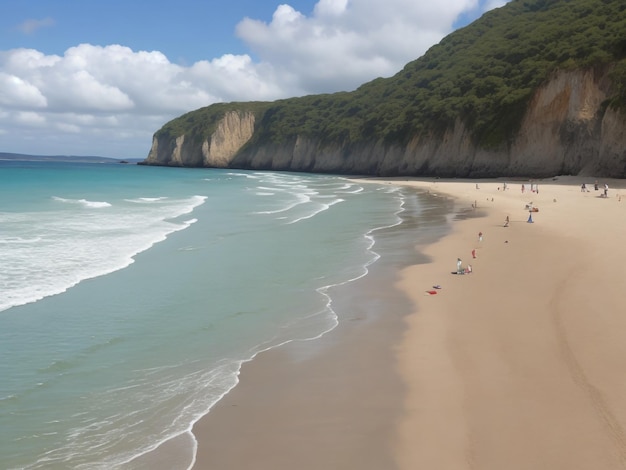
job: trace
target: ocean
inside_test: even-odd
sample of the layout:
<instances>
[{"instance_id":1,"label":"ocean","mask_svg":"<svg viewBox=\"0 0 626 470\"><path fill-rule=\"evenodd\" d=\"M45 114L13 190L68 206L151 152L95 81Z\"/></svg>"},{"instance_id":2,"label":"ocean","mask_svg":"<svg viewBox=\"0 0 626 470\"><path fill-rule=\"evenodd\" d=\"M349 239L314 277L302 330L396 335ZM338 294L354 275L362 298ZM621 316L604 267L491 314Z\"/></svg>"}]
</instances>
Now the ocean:
<instances>
[{"instance_id":1,"label":"ocean","mask_svg":"<svg viewBox=\"0 0 626 470\"><path fill-rule=\"evenodd\" d=\"M196 445L191 426L237 384L240 366L263 351L291 341L312 341L334 328L349 312L335 310L333 302L345 287L369 274L379 263L396 266L425 261L413 246L429 242L447 230L453 202L395 185L365 184L339 176L289 173L151 167L110 163L0 161L0 469L140 469L142 456L171 442L182 442L178 468L187 469L193 461Z\"/></svg>"}]
</instances>

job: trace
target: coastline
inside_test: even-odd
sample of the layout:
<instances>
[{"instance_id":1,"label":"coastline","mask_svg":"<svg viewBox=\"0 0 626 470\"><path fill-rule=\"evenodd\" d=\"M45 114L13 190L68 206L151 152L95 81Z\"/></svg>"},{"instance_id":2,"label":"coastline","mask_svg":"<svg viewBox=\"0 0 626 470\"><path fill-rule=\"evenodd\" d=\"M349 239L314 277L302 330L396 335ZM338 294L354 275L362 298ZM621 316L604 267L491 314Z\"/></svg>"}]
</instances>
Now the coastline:
<instances>
[{"instance_id":1,"label":"coastline","mask_svg":"<svg viewBox=\"0 0 626 470\"><path fill-rule=\"evenodd\" d=\"M400 268L428 261L422 254L414 250L415 231L418 224L424 244L449 232L448 218L453 205L448 197L441 201L407 202L402 216L404 224L377 229L375 251L384 255L368 268L368 274L341 287L331 295L333 308L340 317L337 327L314 341L295 341L262 353L241 367L239 384L192 427L199 445L194 469L229 469L233 468L284 469L354 468L375 470L394 467L392 435L401 410L404 385L395 366L395 346L400 340L405 327L405 318L412 310L412 304L395 287Z\"/></svg>"},{"instance_id":2,"label":"coastline","mask_svg":"<svg viewBox=\"0 0 626 470\"><path fill-rule=\"evenodd\" d=\"M303 342L263 354L242 369L242 382L193 428L200 444L195 469L246 468L400 468L522 469L533 468L623 468L626 458L626 382L620 378L626 361L626 344L620 335L626 324L620 313L623 276L619 262L626 251L620 244L626 225L622 181L610 181L609 198L600 198L591 185L591 193L580 193L581 178L562 177L538 181L540 193L520 192L520 186L529 182L509 182L509 190L502 192L502 180L467 181L372 179L363 182L406 185L454 197L459 207L471 210L474 203L483 217L469 217L453 222L452 232L436 242L420 248L430 259L430 263L413 265L386 276L400 291L388 292L380 302L393 314L368 323L349 322L321 339L326 342L325 352L311 353ZM452 275L458 256L474 265L472 275ZM531 225L525 205L531 201L538 210ZM442 286L435 296L425 293L437 284ZM507 214L510 218L509 227L502 227Z\"/></svg>"},{"instance_id":3,"label":"coastline","mask_svg":"<svg viewBox=\"0 0 626 470\"><path fill-rule=\"evenodd\" d=\"M198 441L197 459L193 469L285 469L354 468L375 470L394 467L391 436L400 412L404 386L393 364L395 352L392 347L400 339L404 327L403 318L411 309L410 303L390 286L379 282L394 275L394 271L363 277L333 300L334 309L343 310L341 304L347 303L351 307L335 329L312 341L295 341L264 352L242 366L239 384L217 403L214 408L194 425L193 432ZM395 307L386 314L372 311L380 305Z\"/></svg>"}]
</instances>

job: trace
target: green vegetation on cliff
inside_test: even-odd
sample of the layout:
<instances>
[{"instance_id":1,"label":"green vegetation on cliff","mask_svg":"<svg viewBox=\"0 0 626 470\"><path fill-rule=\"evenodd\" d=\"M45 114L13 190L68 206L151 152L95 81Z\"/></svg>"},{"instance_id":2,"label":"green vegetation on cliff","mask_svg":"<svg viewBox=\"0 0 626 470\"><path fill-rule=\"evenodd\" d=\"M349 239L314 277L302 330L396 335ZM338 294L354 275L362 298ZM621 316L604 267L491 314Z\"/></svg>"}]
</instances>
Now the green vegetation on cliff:
<instances>
[{"instance_id":1,"label":"green vegetation on cliff","mask_svg":"<svg viewBox=\"0 0 626 470\"><path fill-rule=\"evenodd\" d=\"M217 104L188 113L166 124L157 134L175 137L184 134L205 138L212 133L216 123L228 109L252 110L257 117L257 129L249 145L286 142L300 135L317 138L328 144L344 144L376 141L403 144L415 136L441 133L460 119L471 130L478 145L488 147L508 142L517 130L533 91L559 69L585 69L610 70L613 94L606 104L623 110L626 105L626 2L622 0L514 0L504 7L490 11L472 24L449 35L420 58L406 65L402 71L388 79L379 78L363 85L355 91L287 99L269 103L243 103Z\"/></svg>"},{"instance_id":2,"label":"green vegetation on cliff","mask_svg":"<svg viewBox=\"0 0 626 470\"><path fill-rule=\"evenodd\" d=\"M270 103L258 102L251 102L239 103L235 102L233 103L218 103L193 111L187 113L165 124L157 133L158 136L163 137L176 138L184 134L197 139L205 140L213 133L222 117L229 111L243 111L252 112L257 118L263 113Z\"/></svg>"}]
</instances>

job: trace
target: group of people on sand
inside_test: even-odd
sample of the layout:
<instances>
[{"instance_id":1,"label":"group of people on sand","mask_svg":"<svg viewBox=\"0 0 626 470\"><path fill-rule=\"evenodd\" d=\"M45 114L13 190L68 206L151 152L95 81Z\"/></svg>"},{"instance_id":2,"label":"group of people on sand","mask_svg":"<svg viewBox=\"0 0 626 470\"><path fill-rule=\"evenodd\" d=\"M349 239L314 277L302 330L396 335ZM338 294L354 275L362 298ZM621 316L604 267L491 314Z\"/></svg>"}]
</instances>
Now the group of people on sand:
<instances>
[{"instance_id":1,"label":"group of people on sand","mask_svg":"<svg viewBox=\"0 0 626 470\"><path fill-rule=\"evenodd\" d=\"M604 186L603 195L602 193L601 197L606 198L608 197L608 192L609 188L608 183L605 183ZM586 183L582 183L581 188L581 192L589 192L589 189L587 189ZM597 179L594 183L594 190L597 191L599 190L599 185Z\"/></svg>"},{"instance_id":2,"label":"group of people on sand","mask_svg":"<svg viewBox=\"0 0 626 470\"><path fill-rule=\"evenodd\" d=\"M537 194L539 193L539 186L538 184L531 181L529 187L530 185L530 191ZM526 190L526 184L522 184L521 186L521 190L522 194L524 194Z\"/></svg>"},{"instance_id":3,"label":"group of people on sand","mask_svg":"<svg viewBox=\"0 0 626 470\"><path fill-rule=\"evenodd\" d=\"M471 264L468 264L467 267L463 268L463 263L461 258L457 258L457 269L456 274L471 274L472 272L472 268Z\"/></svg>"}]
</instances>

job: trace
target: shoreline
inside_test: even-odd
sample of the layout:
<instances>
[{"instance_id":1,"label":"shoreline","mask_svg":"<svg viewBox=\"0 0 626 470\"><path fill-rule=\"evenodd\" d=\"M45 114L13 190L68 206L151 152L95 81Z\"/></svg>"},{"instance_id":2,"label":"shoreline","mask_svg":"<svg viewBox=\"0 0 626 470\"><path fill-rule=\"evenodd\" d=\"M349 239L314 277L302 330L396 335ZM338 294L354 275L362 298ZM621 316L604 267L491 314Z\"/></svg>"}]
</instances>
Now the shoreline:
<instances>
[{"instance_id":1,"label":"shoreline","mask_svg":"<svg viewBox=\"0 0 626 470\"><path fill-rule=\"evenodd\" d=\"M380 228L374 251L388 254L369 266L369 273L332 294L332 304L340 319L337 327L314 341L296 341L262 353L241 368L239 384L194 425L193 432L198 442L197 459L193 469L227 469L236 468L283 469L355 468L376 470L394 467L391 436L400 412L404 386L394 365L394 346L401 339L405 317L412 311L412 304L393 286L401 267L427 261L420 252L414 250L415 224L422 224L424 244L449 232L448 215L453 205L447 200L419 206L419 210L429 210L427 217L415 211L411 202L403 216L405 224Z\"/></svg>"},{"instance_id":2,"label":"shoreline","mask_svg":"<svg viewBox=\"0 0 626 470\"><path fill-rule=\"evenodd\" d=\"M385 275L399 290L381 300L387 310L396 313L406 308L393 323L350 324L347 329L340 326L323 339L325 351L312 359L301 342L263 354L242 369L242 382L193 428L200 444L195 469L246 468L358 468L362 469L465 468L495 469L560 468L623 468L626 458L626 384L620 377L626 361L626 345L621 336L626 320L621 318L621 274L619 261L626 251L619 243L626 227L625 207L621 204L624 182L611 180L608 199L580 191L581 180L591 185L595 178L561 177L538 181L540 194L519 191L522 182L511 182L506 192L501 191L503 180L437 180L369 179L363 182L406 185L455 198L458 207L479 212L485 217L462 217L452 223L452 231L434 243L419 247L431 260ZM452 276L457 256L474 265L472 275ZM539 209L530 225L525 205L531 201ZM425 293L438 283L442 288L435 296ZM398 307L398 298L406 296L408 305ZM337 361L351 350L349 362ZM345 375L346 364L359 366ZM290 385L281 391L274 381ZM511 217L509 227L503 227L505 216ZM478 242L477 232L484 232L483 242Z\"/></svg>"},{"instance_id":3,"label":"shoreline","mask_svg":"<svg viewBox=\"0 0 626 470\"><path fill-rule=\"evenodd\" d=\"M278 469L360 468L373 470L393 467L390 439L398 416L403 392L403 385L395 369L387 366L394 361L394 352L391 346L399 340L403 329L403 318L412 308L406 299L389 299L383 303L393 302L395 308L392 315L379 315L370 311L365 299L353 300L354 296L367 292L396 297L398 292L381 293L375 277L364 276L345 298L333 299L333 304L354 302L353 307L334 329L315 340L295 341L261 353L241 367L239 384L220 400L210 412L194 424L193 432L198 442L197 459L193 469L231 469L235 468ZM367 413L363 413L363 400L367 401ZM372 389L372 381L378 384Z\"/></svg>"}]
</instances>

